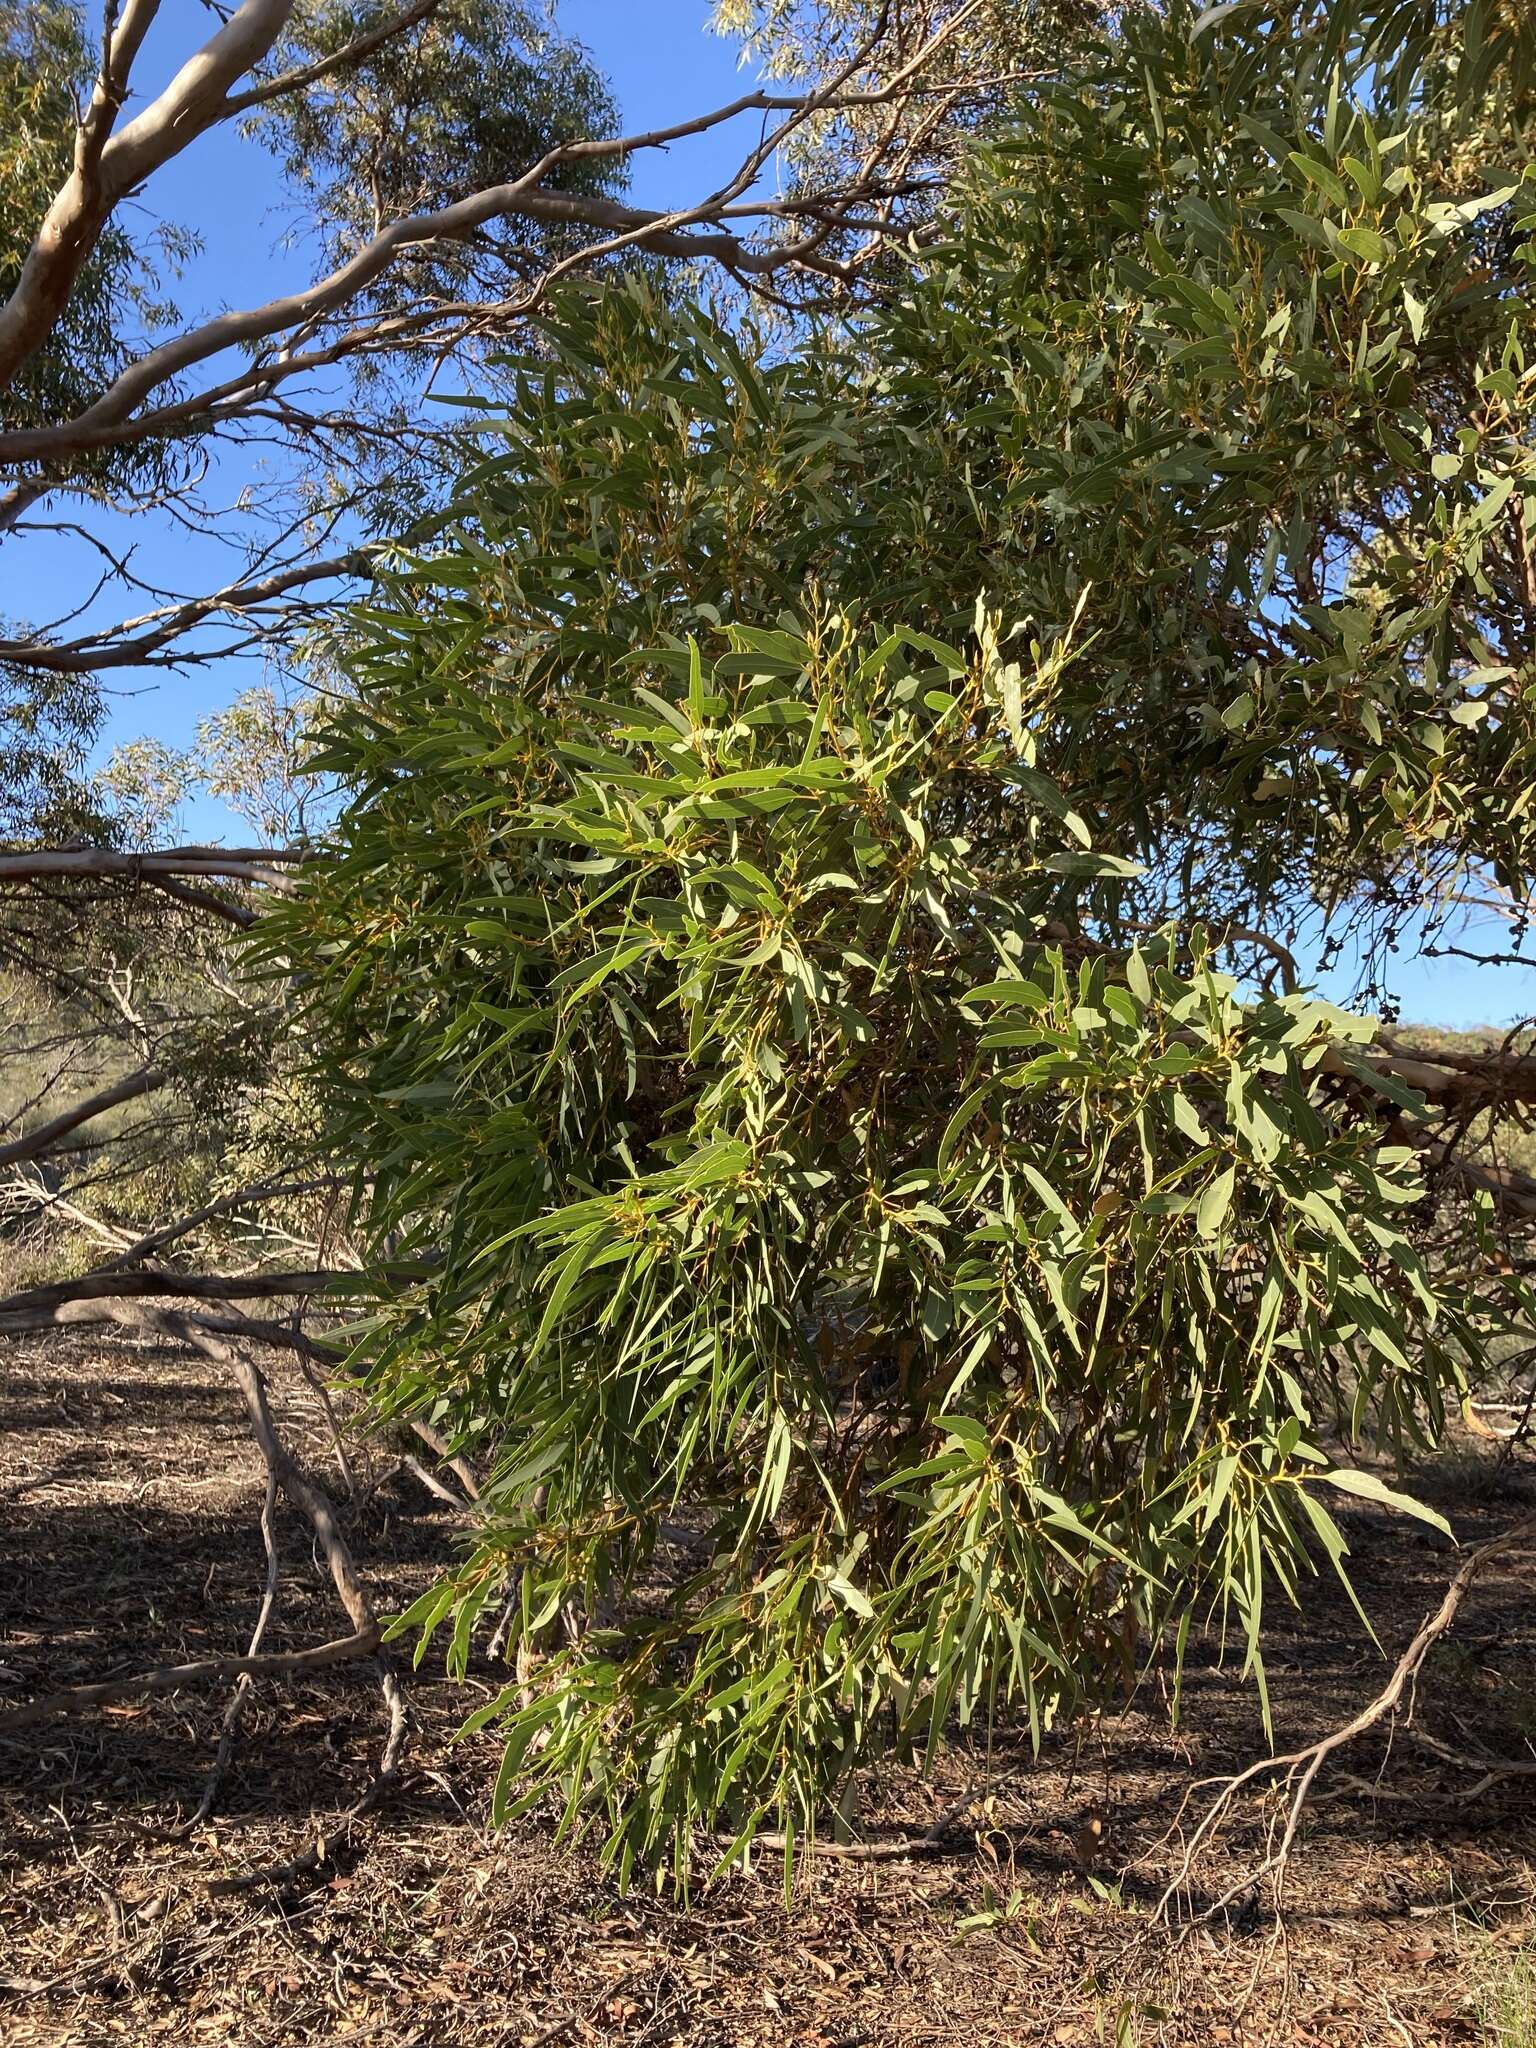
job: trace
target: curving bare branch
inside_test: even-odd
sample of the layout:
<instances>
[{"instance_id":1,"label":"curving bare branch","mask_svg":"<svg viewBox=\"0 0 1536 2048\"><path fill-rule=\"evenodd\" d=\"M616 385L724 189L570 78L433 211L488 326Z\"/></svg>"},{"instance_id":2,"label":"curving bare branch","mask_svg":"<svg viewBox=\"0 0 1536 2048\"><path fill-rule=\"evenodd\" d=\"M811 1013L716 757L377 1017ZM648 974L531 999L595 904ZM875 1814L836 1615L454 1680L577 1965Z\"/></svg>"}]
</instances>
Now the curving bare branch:
<instances>
[{"instance_id":1,"label":"curving bare branch","mask_svg":"<svg viewBox=\"0 0 1536 2048\"><path fill-rule=\"evenodd\" d=\"M797 266L845 282L855 269L823 251L833 229L865 202L893 196L879 173L884 151L872 151L847 189L806 199L742 199L766 163L811 119L841 111L903 105L921 91L922 73L981 4L968 0L878 89L852 90L847 81L868 62L884 27L825 84L801 95L753 90L702 114L639 133L558 143L520 177L468 194L443 208L393 221L329 275L262 305L222 314L141 355L93 405L70 421L0 434L0 462L48 461L121 442L134 410L153 392L185 371L233 348L251 349L282 334L310 332L318 320L350 304L407 249L463 239L493 220L511 218L598 230L601 238L555 273L625 246L685 260L710 259L746 279ZM0 310L0 389L48 335L99 230L125 192L215 123L255 102L251 95L228 97L226 87L270 49L291 11L292 0L248 0L152 106L104 150L94 187L73 176L58 198L7 306ZM694 206L665 212L552 189L556 174L577 163L623 159L706 133L753 112L776 116L726 185ZM148 434L230 406L236 396L255 397L316 363L314 353L291 349L253 362L237 378L137 424ZM534 309L548 283L536 279L522 301L450 309L454 317L481 325L492 312L514 315ZM398 342L406 328L397 320L365 324L343 342L343 353ZM744 225L774 220L807 221L807 231L758 247L740 230ZM429 9L421 6L395 16L388 33L400 34ZM381 29L352 48L354 61L389 39ZM307 74L295 73L254 95L295 88ZM441 326L444 309L420 308L419 325ZM347 53L338 53L308 75L335 70ZM869 232L884 232L881 221L868 219Z\"/></svg>"},{"instance_id":2,"label":"curving bare branch","mask_svg":"<svg viewBox=\"0 0 1536 2048\"><path fill-rule=\"evenodd\" d=\"M120 131L112 132L126 96L132 64L157 9L155 0L132 0L106 43L96 90L78 134L73 167L38 231L14 288L0 311L0 392L51 333L108 220L124 198L211 126L226 117L227 95L236 82L269 53L292 13L294 0L245 0L183 66L162 93Z\"/></svg>"},{"instance_id":3,"label":"curving bare branch","mask_svg":"<svg viewBox=\"0 0 1536 2048\"><path fill-rule=\"evenodd\" d=\"M0 1167L42 1157L83 1126L109 1110L162 1088L171 1078L165 1070L146 1065L116 1083L60 1113L31 1132L0 1145Z\"/></svg>"},{"instance_id":4,"label":"curving bare branch","mask_svg":"<svg viewBox=\"0 0 1536 2048\"><path fill-rule=\"evenodd\" d=\"M253 542L243 572L214 590L155 591L156 609L103 624L100 584L65 618L0 637L0 663L16 675L87 677L119 668L186 668L257 650L280 650L367 574L379 556L366 537L374 515L347 490L317 515L298 483L291 458L328 471L443 457L451 437L412 417L372 417L366 404L338 400L331 374L339 367L418 362L428 386L444 359L537 313L560 278L631 252L713 265L738 284L785 303L784 276L817 290L845 290L903 224L905 203L929 189L919 164L932 126L970 98L997 91L996 77L946 75L939 60L983 0L941 0L928 11L879 10L863 43L808 90L752 89L701 113L628 135L567 138L509 177L430 210L388 221L336 268L262 304L221 311L134 353L120 373L72 416L0 426L0 538L31 527L28 508L60 494L113 510L96 456L111 450L160 448L188 466L164 486L158 509L171 520ZM407 0L340 49L283 72L270 62L292 17L292 0L240 0L166 87L124 123L133 66L159 0L113 0L104 30L100 77L77 131L75 157L0 315L0 391L52 337L99 236L120 205L211 129L327 80L329 89L435 13L442 0ZM752 130L731 176L691 204L664 211L558 189L574 167L613 164L739 123ZM381 307L376 287L423 251L477 248L492 224L518 220L577 240L556 262L503 248L507 277L456 296ZM871 115L869 145L827 190L769 190L763 172L813 122ZM258 503L229 522L196 515L221 442L274 448L291 462L264 463ZM83 580L149 591L125 558L75 520L76 535L104 564ZM245 912L201 898L196 906L238 925Z\"/></svg>"},{"instance_id":5,"label":"curving bare branch","mask_svg":"<svg viewBox=\"0 0 1536 2048\"><path fill-rule=\"evenodd\" d=\"M1196 1861L1240 1793L1279 1777L1287 1794L1280 1823L1271 1837L1271 1847L1257 1867L1232 1884L1194 1918L1196 1923L1214 1919L1268 1878L1278 1903L1303 1812L1319 1774L1329 1758L1398 1711L1429 1655L1450 1628L1478 1575L1495 1560L1526 1549L1536 1540L1536 1516L1529 1515L1467 1552L1435 1610L1427 1616L1376 1696L1351 1719L1306 1748L1262 1759L1228 1778L1205 1782L1216 1789L1153 1913L1154 1921L1172 1917L1187 1891Z\"/></svg>"},{"instance_id":6,"label":"curving bare branch","mask_svg":"<svg viewBox=\"0 0 1536 2048\"><path fill-rule=\"evenodd\" d=\"M45 879L151 881L167 878L205 878L283 886L289 878L278 870L316 858L315 849L301 848L190 846L139 852L93 847L72 847L0 854L0 885L26 883Z\"/></svg>"},{"instance_id":7,"label":"curving bare branch","mask_svg":"<svg viewBox=\"0 0 1536 2048\"><path fill-rule=\"evenodd\" d=\"M153 666L168 647L178 645L173 665L182 666L210 658L206 651L179 645L191 631L215 616L247 620L274 604L314 585L364 576L384 550L365 546L333 556L295 561L266 576L236 582L192 599L177 601L99 632L61 643L41 637L0 639L0 661L49 674L82 674L125 665Z\"/></svg>"},{"instance_id":8,"label":"curving bare branch","mask_svg":"<svg viewBox=\"0 0 1536 2048\"><path fill-rule=\"evenodd\" d=\"M159 1666L120 1677L57 1691L0 1713L0 1735L9 1735L61 1718L86 1712L127 1699L182 1690L227 1679L279 1676L300 1677L375 1653L382 1638L382 1628L377 1622L352 1634L306 1650L192 1660L179 1665Z\"/></svg>"}]
</instances>

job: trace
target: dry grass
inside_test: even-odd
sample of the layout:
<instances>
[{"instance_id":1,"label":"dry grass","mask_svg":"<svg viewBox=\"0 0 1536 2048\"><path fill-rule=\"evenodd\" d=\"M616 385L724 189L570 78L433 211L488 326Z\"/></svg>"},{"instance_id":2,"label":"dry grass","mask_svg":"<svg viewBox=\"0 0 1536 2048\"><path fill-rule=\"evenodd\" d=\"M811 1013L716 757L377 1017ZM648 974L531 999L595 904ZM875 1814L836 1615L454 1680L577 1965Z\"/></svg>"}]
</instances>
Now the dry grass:
<instances>
[{"instance_id":1,"label":"dry grass","mask_svg":"<svg viewBox=\"0 0 1536 2048\"><path fill-rule=\"evenodd\" d=\"M1377 2047L1388 2042L1529 2048L1536 1856L1531 1780L1507 1781L1468 1806L1465 1774L1417 1748L1405 1730L1331 1779L1311 1814L1283 1925L1257 1906L1176 1946L1147 1928L1170 1827L1194 1779L1248 1760L1259 1740L1252 1700L1205 1648L1190 1679L1183 1731L1172 1730L1154 1685L1113 1725L1063 1736L935 1854L882 1864L822 1863L802 1877L791 1913L772 1865L689 1900L614 1891L585 1851L555 1849L550 1819L534 1815L498 1838L484 1826L494 1745L452 1740L460 1718L501 1676L483 1667L460 1689L423 1670L411 1688L418 1733L401 1794L353 1835L332 1840L319 1878L213 1900L206 1879L289 1856L329 1828L365 1782L383 1730L377 1688L366 1666L259 1693L216 1820L183 1840L163 1838L196 1805L216 1742L224 1696L189 1692L0 1741L0 2034L7 2048L170 2039L269 2048L299 2044L612 2044L612 2048L1001 2048L1022 2043ZM258 1599L260 1479L235 1395L208 1364L147 1344L74 1339L10 1356L0 1421L0 1699L242 1644ZM1490 1575L1422 1692L1419 1720L1446 1744L1519 1751L1536 1675L1530 1566ZM1306 1626L1276 1637L1274 1685L1282 1739L1330 1726L1375 1689L1385 1668L1342 1602L1324 1593ZM399 1605L426 1584L456 1538L453 1514L402 1473L350 1509L348 1531L382 1606ZM1351 1523L1362 1589L1388 1644L1406 1637L1448 1575L1440 1538L1363 1513ZM338 1616L299 1524L284 1517L285 1605L273 1648L336 1634ZM868 1789L868 1830L922 1829L979 1765L954 1756L931 1786L895 1771ZM1264 1815L1252 1810L1224 1841L1204 1881L1220 1889L1259 1847ZM1457 1523L1473 1536L1504 1522L1524 1476L1506 1472ZM288 1385L283 1414L318 1469L329 1451L309 1393ZM1092 1814L1106 1823L1097 1869L1081 1868L1073 1841Z\"/></svg>"}]
</instances>

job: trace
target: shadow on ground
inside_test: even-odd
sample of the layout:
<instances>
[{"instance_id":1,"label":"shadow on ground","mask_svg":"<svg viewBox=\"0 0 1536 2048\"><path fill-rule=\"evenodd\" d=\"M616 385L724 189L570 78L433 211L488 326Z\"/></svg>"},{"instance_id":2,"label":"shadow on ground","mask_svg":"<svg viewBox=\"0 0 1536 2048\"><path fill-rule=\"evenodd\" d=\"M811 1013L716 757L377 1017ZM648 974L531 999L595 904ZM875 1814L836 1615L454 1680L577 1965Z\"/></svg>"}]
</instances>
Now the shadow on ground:
<instances>
[{"instance_id":1,"label":"shadow on ground","mask_svg":"<svg viewBox=\"0 0 1536 2048\"><path fill-rule=\"evenodd\" d=\"M1508 1778L1468 1803L1469 1773L1420 1745L1406 1726L1351 1753L1318 1789L1280 1923L1267 1901L1246 1894L1215 1924L1174 1943L1148 1924L1198 1781L1249 1762L1263 1747L1255 1697L1207 1642L1192 1655L1177 1729L1154 1678L1115 1721L1054 1736L1037 1763L999 1743L990 1767L1003 1782L933 1852L877 1862L818 1861L799 1874L791 1913L773 1860L689 1899L614 1889L585 1848L558 1848L540 1815L497 1837L484 1824L495 1742L452 1740L463 1715L506 1679L483 1665L459 1688L424 1671L410 1683L416 1738L399 1796L348 1834L337 1821L367 1782L384 1731L377 1672L367 1661L297 1685L259 1686L214 1817L187 1835L218 1741L225 1691L182 1692L0 1740L0 2038L10 2045L182 2037L267 2047L282 2043L628 2044L628 2048L1066 2043L1476 2043L1481 1986L1536 1929L1534 1781ZM0 1705L119 1672L243 1649L261 1598L260 1480L238 1399L210 1367L139 1344L74 1340L16 1359L0 1396ZM1536 1621L1528 1563L1492 1572L1425 1678L1414 1724L1446 1748L1522 1756L1536 1736ZM1281 1747L1347 1719L1379 1686L1388 1666L1335 1586L1319 1581L1302 1622L1276 1625L1270 1665ZM455 1514L375 1456L348 1534L382 1609L414 1598L453 1552ZM1356 1585L1388 1648L1405 1640L1445 1587L1450 1547L1435 1531L1365 1511L1347 1518ZM953 1752L929 1784L896 1770L869 1785L862 1825L872 1842L918 1834L988 1767L981 1755ZM1418 1478L1472 1539L1511 1520L1533 1493L1529 1473L1466 1468L1479 1447ZM344 1631L305 1527L282 1515L283 1605L270 1647L299 1647ZM1197 1875L1191 1909L1221 1894L1261 1856L1273 1806L1244 1807ZM213 1900L205 1881L289 1859L324 1835L327 1854L314 1876ZM318 1471L332 1455L316 1403L298 1382L281 1390L282 1418ZM1101 1823L1103 1845L1084 1855L1089 1820Z\"/></svg>"}]
</instances>

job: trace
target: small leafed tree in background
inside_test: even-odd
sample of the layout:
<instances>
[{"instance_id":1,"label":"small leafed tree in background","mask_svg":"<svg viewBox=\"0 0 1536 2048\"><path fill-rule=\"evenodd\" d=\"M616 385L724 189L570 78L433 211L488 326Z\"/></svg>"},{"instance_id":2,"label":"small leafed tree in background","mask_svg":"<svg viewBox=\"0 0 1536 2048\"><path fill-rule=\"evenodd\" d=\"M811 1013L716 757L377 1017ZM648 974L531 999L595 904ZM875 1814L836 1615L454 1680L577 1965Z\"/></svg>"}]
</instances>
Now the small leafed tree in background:
<instances>
[{"instance_id":1,"label":"small leafed tree in background","mask_svg":"<svg viewBox=\"0 0 1536 2048\"><path fill-rule=\"evenodd\" d=\"M1493 886L1523 902L1531 873L1532 460L1530 31L1515 7L1188 9L1126 9L991 136L873 308L773 348L645 289L561 298L485 424L501 445L462 477L441 541L386 574L351 630L355 693L315 763L351 791L328 862L261 934L270 959L297 974L339 1158L367 1180L382 1276L355 1358L380 1412L419 1416L494 1462L474 1552L407 1620L450 1633L454 1669L497 1614L520 1648L520 1677L478 1715L507 1733L499 1813L559 1788L569 1826L600 1816L618 1869L688 1863L701 1824L729 1860L766 1827L792 1852L834 1809L854 1823L862 1765L1017 1715L1038 1735L1207 1623L1234 1628L1262 1685L1265 1606L1347 1556L1327 1503L1342 1491L1427 1514L1358 1459L1427 1445L1527 1307L1507 1249L1536 1193L1501 1152L1536 1090L1529 1056L1438 1057L1299 988L1294 949L1400 945L1412 914Z\"/></svg>"}]
</instances>

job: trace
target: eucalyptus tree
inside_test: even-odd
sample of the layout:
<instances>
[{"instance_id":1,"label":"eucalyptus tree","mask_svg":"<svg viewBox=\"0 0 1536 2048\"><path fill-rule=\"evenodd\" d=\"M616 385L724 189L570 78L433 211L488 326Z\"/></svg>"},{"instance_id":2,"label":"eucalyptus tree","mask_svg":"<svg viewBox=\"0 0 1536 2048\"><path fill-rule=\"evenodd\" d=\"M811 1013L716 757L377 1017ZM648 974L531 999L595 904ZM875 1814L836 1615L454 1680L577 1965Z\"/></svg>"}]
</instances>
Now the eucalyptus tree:
<instances>
[{"instance_id":1,"label":"eucalyptus tree","mask_svg":"<svg viewBox=\"0 0 1536 2048\"><path fill-rule=\"evenodd\" d=\"M421 1416L494 1465L473 1553L406 1621L449 1633L456 1670L493 1616L518 1647L519 1677L480 1713L507 1733L499 1813L559 1788L567 1826L600 1820L618 1869L688 1863L702 1825L734 1854L766 1827L791 1850L834 1810L855 1825L862 1766L1016 1714L1039 1734L1225 1614L1262 1689L1265 1611L1348 1550L1327 1503L1353 1494L1436 1520L1360 1456L1432 1444L1491 1344L1524 1313L1517 1236L1536 1205L1498 1148L1536 1094L1529 1055L1439 1056L1301 987L1292 928L1401 942L1411 904L1493 886L1523 904L1532 874L1532 228L1530 37L1515 13L1448 7L1388 64L1378 9L1128 9L985 147L881 304L788 350L634 288L562 299L485 424L501 445L461 479L452 528L385 576L352 625L354 697L316 762L350 789L331 859L262 937L303 986L338 1158L369 1178L371 1228L391 1259L354 1358L380 1412Z\"/></svg>"}]
</instances>

